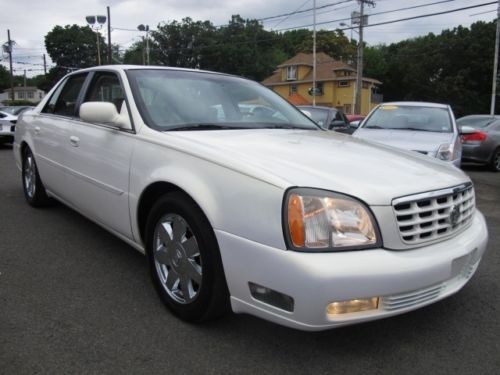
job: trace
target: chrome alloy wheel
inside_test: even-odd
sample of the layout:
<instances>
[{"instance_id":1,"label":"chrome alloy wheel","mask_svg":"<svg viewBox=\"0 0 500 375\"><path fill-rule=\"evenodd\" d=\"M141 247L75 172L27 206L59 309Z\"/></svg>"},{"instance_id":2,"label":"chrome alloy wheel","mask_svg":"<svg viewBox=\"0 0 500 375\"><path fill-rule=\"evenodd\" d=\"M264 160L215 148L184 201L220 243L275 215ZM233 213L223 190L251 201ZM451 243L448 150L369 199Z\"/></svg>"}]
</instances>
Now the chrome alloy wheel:
<instances>
[{"instance_id":1,"label":"chrome alloy wheel","mask_svg":"<svg viewBox=\"0 0 500 375\"><path fill-rule=\"evenodd\" d=\"M34 198L36 191L36 168L33 156L30 152L25 158L24 167L24 182L26 193L29 198Z\"/></svg>"},{"instance_id":2,"label":"chrome alloy wheel","mask_svg":"<svg viewBox=\"0 0 500 375\"><path fill-rule=\"evenodd\" d=\"M197 240L187 222L179 214L167 214L160 219L155 228L154 234L153 251L155 267L162 286L171 298L181 304L187 304L193 302L199 294L202 281L202 264Z\"/></svg>"}]
</instances>

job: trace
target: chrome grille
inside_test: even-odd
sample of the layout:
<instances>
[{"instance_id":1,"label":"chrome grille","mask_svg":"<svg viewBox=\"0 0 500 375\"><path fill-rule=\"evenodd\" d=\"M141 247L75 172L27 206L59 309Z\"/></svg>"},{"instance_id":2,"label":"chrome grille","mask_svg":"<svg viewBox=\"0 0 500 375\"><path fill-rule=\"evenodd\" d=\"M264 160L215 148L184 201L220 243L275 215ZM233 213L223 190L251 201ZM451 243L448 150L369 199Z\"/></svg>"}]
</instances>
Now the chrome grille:
<instances>
[{"instance_id":1,"label":"chrome grille","mask_svg":"<svg viewBox=\"0 0 500 375\"><path fill-rule=\"evenodd\" d=\"M420 304L426 302L432 301L438 297L447 285L443 282L442 284L436 285L423 289L406 293L391 296L383 297L381 300L381 304L382 308L389 311L402 309Z\"/></svg>"},{"instance_id":2,"label":"chrome grille","mask_svg":"<svg viewBox=\"0 0 500 375\"><path fill-rule=\"evenodd\" d=\"M399 198L393 201L393 207L401 238L404 243L413 245L448 237L464 229L471 223L475 207L474 190L472 184L466 184L458 187L437 191Z\"/></svg>"}]
</instances>

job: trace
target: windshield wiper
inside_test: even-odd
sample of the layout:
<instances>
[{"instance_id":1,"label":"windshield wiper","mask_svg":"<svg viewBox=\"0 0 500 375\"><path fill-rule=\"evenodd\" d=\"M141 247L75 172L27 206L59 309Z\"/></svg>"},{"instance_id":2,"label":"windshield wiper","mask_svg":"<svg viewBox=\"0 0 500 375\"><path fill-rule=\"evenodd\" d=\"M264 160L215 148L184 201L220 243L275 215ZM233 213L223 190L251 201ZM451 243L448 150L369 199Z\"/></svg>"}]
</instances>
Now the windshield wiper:
<instances>
[{"instance_id":1,"label":"windshield wiper","mask_svg":"<svg viewBox=\"0 0 500 375\"><path fill-rule=\"evenodd\" d=\"M248 127L243 127L243 126L223 124L203 123L197 123L193 124L185 124L173 126L163 131L180 131L203 130L223 130L244 129L248 129Z\"/></svg>"},{"instance_id":2,"label":"windshield wiper","mask_svg":"<svg viewBox=\"0 0 500 375\"><path fill-rule=\"evenodd\" d=\"M363 128L370 129L386 129L386 128L376 125L366 125L368 126L364 126Z\"/></svg>"},{"instance_id":3,"label":"windshield wiper","mask_svg":"<svg viewBox=\"0 0 500 375\"><path fill-rule=\"evenodd\" d=\"M258 123L256 124L258 128L273 129L295 129L314 130L318 130L320 129L312 126L308 126L295 124L278 124L272 123L266 124Z\"/></svg>"}]
</instances>

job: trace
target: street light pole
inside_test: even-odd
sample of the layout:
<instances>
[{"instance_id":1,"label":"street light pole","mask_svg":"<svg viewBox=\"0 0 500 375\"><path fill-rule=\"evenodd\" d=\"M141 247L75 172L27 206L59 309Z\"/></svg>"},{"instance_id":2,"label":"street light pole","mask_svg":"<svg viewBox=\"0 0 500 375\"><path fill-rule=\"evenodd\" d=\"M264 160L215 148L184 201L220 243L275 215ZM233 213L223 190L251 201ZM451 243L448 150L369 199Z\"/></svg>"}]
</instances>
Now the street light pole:
<instances>
[{"instance_id":1,"label":"street light pole","mask_svg":"<svg viewBox=\"0 0 500 375\"><path fill-rule=\"evenodd\" d=\"M492 88L491 101L490 114L492 117L495 113L496 95L496 91L498 72L498 57L499 51L500 29L500 2L499 0L497 10L497 14L496 37L495 42L494 65L493 69Z\"/></svg>"},{"instance_id":2,"label":"street light pole","mask_svg":"<svg viewBox=\"0 0 500 375\"><path fill-rule=\"evenodd\" d=\"M11 100L13 100L15 99L14 94L14 87L13 72L12 53L12 48L13 42L10 37L10 29L7 30L8 36L8 51L7 51L9 55L10 75L11 96Z\"/></svg>"},{"instance_id":3,"label":"street light pole","mask_svg":"<svg viewBox=\"0 0 500 375\"><path fill-rule=\"evenodd\" d=\"M365 3L374 6L374 0L358 0L360 4L359 27L359 35L357 63L356 93L355 108L355 114L362 114L362 86L363 64L363 29L365 20L364 11L364 7Z\"/></svg>"},{"instance_id":4,"label":"street light pole","mask_svg":"<svg viewBox=\"0 0 500 375\"><path fill-rule=\"evenodd\" d=\"M101 65L100 48L100 38L99 31L103 26L106 22L107 19L106 16L100 15L96 15L98 16L86 16L86 20L88 24L96 33L97 58L97 65Z\"/></svg>"},{"instance_id":5,"label":"street light pole","mask_svg":"<svg viewBox=\"0 0 500 375\"><path fill-rule=\"evenodd\" d=\"M136 28L140 31L145 31L146 33L146 60L145 65L150 65L150 57L149 38L149 25L145 25L141 24Z\"/></svg>"},{"instance_id":6,"label":"street light pole","mask_svg":"<svg viewBox=\"0 0 500 375\"><path fill-rule=\"evenodd\" d=\"M317 66L316 59L316 0L314 0L313 3L313 91L313 106L317 105L316 104L316 93L317 95L316 86L316 64Z\"/></svg>"}]
</instances>

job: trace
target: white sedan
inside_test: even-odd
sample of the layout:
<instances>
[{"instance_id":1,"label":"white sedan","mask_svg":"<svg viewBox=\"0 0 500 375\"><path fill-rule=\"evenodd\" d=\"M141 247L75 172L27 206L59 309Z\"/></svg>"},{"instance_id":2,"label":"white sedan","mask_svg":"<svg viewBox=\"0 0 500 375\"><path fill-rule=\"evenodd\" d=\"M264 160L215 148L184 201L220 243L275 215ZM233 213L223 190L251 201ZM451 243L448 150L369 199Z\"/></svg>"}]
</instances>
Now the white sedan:
<instances>
[{"instance_id":1,"label":"white sedan","mask_svg":"<svg viewBox=\"0 0 500 375\"><path fill-rule=\"evenodd\" d=\"M476 210L473 184L462 171L438 160L320 129L307 117L276 94L257 83L229 75L183 69L134 66L106 66L76 71L62 79L35 109L25 114L17 125L13 149L28 203L37 208L57 199L86 216L147 256L155 288L171 312L187 321L200 322L220 315L230 309L239 313L249 313L280 324L304 330L319 330L396 315L437 301L460 290L474 274L486 247L488 234L483 216ZM248 105L267 107L270 111L247 112Z\"/></svg>"},{"instance_id":2,"label":"white sedan","mask_svg":"<svg viewBox=\"0 0 500 375\"><path fill-rule=\"evenodd\" d=\"M0 144L4 142L10 142L14 139L14 135L16 123L18 117L16 116L0 110Z\"/></svg>"}]
</instances>

